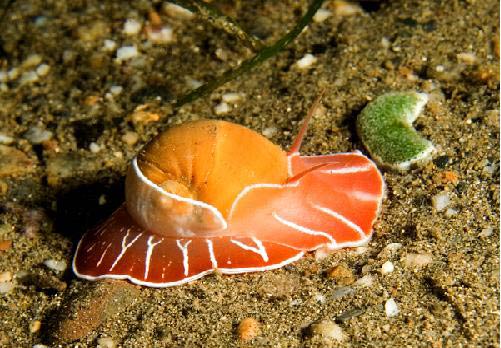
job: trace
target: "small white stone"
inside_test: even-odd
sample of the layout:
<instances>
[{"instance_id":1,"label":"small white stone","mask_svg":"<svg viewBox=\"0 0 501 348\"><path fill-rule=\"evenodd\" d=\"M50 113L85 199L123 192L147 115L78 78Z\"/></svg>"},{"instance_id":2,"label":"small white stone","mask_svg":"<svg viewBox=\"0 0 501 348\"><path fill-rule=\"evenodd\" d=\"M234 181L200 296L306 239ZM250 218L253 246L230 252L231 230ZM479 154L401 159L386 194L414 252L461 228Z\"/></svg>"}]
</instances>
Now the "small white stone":
<instances>
[{"instance_id":1,"label":"small white stone","mask_svg":"<svg viewBox=\"0 0 501 348\"><path fill-rule=\"evenodd\" d=\"M110 87L110 91L112 95L116 96L122 93L123 89L123 87L121 86L115 85Z\"/></svg>"},{"instance_id":2,"label":"small white stone","mask_svg":"<svg viewBox=\"0 0 501 348\"><path fill-rule=\"evenodd\" d=\"M317 11L313 17L313 21L317 23L320 23L324 21L332 15L332 12L326 9L322 9L322 8L318 10Z\"/></svg>"},{"instance_id":3,"label":"small white stone","mask_svg":"<svg viewBox=\"0 0 501 348\"><path fill-rule=\"evenodd\" d=\"M2 133L0 133L0 144L4 144L6 145L11 144L14 140L14 138Z\"/></svg>"},{"instance_id":4,"label":"small white stone","mask_svg":"<svg viewBox=\"0 0 501 348\"><path fill-rule=\"evenodd\" d=\"M8 293L12 291L15 287L15 285L12 281L8 281L6 282L1 282L0 285L0 293Z\"/></svg>"},{"instance_id":5,"label":"small white stone","mask_svg":"<svg viewBox=\"0 0 501 348\"><path fill-rule=\"evenodd\" d=\"M29 56L28 57L22 64L23 68L28 68L33 67L39 65L42 61L42 56L41 56L37 54L33 54Z\"/></svg>"},{"instance_id":6,"label":"small white stone","mask_svg":"<svg viewBox=\"0 0 501 348\"><path fill-rule=\"evenodd\" d=\"M124 24L123 30L122 32L127 35L134 35L138 34L141 30L142 24L136 20L134 19L127 19L125 23Z\"/></svg>"},{"instance_id":7,"label":"small white stone","mask_svg":"<svg viewBox=\"0 0 501 348\"><path fill-rule=\"evenodd\" d=\"M115 50L117 46L117 44L114 40L106 39L103 44L103 49L110 52Z\"/></svg>"},{"instance_id":8,"label":"small white stone","mask_svg":"<svg viewBox=\"0 0 501 348\"><path fill-rule=\"evenodd\" d=\"M101 146L98 144L94 142L91 142L89 146L89 150L93 153L97 153L101 150Z\"/></svg>"},{"instance_id":9,"label":"small white stone","mask_svg":"<svg viewBox=\"0 0 501 348\"><path fill-rule=\"evenodd\" d=\"M433 257L431 254L425 253L421 254L417 254L411 253L413 254L407 254L404 259L404 262L407 267L416 268L424 267L425 266L433 262Z\"/></svg>"},{"instance_id":10,"label":"small white stone","mask_svg":"<svg viewBox=\"0 0 501 348\"><path fill-rule=\"evenodd\" d=\"M493 235L494 229L490 226L483 229L482 230L479 234L480 237L489 237Z\"/></svg>"},{"instance_id":11,"label":"small white stone","mask_svg":"<svg viewBox=\"0 0 501 348\"><path fill-rule=\"evenodd\" d=\"M447 208L446 212L445 213L445 214L447 217L451 217L458 214L458 210L453 208Z\"/></svg>"},{"instance_id":12,"label":"small white stone","mask_svg":"<svg viewBox=\"0 0 501 348\"><path fill-rule=\"evenodd\" d=\"M194 17L194 13L178 5L168 2L164 2L163 5L163 11L168 15L172 17L183 18L190 19Z\"/></svg>"},{"instance_id":13,"label":"small white stone","mask_svg":"<svg viewBox=\"0 0 501 348\"><path fill-rule=\"evenodd\" d=\"M374 282L374 278L372 275L368 274L358 279L354 284L355 286L364 287L370 287L372 286Z\"/></svg>"},{"instance_id":14,"label":"small white stone","mask_svg":"<svg viewBox=\"0 0 501 348\"><path fill-rule=\"evenodd\" d=\"M52 138L53 134L52 132L38 126L34 126L34 127L29 128L27 132L24 135L25 138L33 144L39 144Z\"/></svg>"},{"instance_id":15,"label":"small white stone","mask_svg":"<svg viewBox=\"0 0 501 348\"><path fill-rule=\"evenodd\" d=\"M394 317L399 314L399 309L397 304L393 298L391 298L387 300L385 304L385 310L386 316L389 318Z\"/></svg>"},{"instance_id":16,"label":"small white stone","mask_svg":"<svg viewBox=\"0 0 501 348\"><path fill-rule=\"evenodd\" d=\"M445 69L446 68L442 65L437 65L435 68L436 71L439 72L443 72Z\"/></svg>"},{"instance_id":17,"label":"small white stone","mask_svg":"<svg viewBox=\"0 0 501 348\"><path fill-rule=\"evenodd\" d=\"M312 325L312 330L314 334L320 336L325 339L334 340L340 342L344 340L345 336L341 327L329 320Z\"/></svg>"},{"instance_id":18,"label":"small white stone","mask_svg":"<svg viewBox=\"0 0 501 348\"><path fill-rule=\"evenodd\" d=\"M190 77L185 77L185 79L187 86L191 89L195 89L203 85L203 82L197 80Z\"/></svg>"},{"instance_id":19,"label":"small white stone","mask_svg":"<svg viewBox=\"0 0 501 348\"><path fill-rule=\"evenodd\" d=\"M450 198L448 193L446 192L442 192L432 197L432 203L437 212L440 212L444 210L450 203Z\"/></svg>"},{"instance_id":20,"label":"small white stone","mask_svg":"<svg viewBox=\"0 0 501 348\"><path fill-rule=\"evenodd\" d=\"M50 66L46 64L42 64L38 66L36 70L37 75L41 77L45 76L49 73L50 69Z\"/></svg>"},{"instance_id":21,"label":"small white stone","mask_svg":"<svg viewBox=\"0 0 501 348\"><path fill-rule=\"evenodd\" d=\"M164 26L158 30L151 29L147 31L147 36L149 40L155 43L169 43L174 41L174 35L173 28L169 26Z\"/></svg>"},{"instance_id":22,"label":"small white stone","mask_svg":"<svg viewBox=\"0 0 501 348\"><path fill-rule=\"evenodd\" d=\"M243 97L244 96L240 93L233 92L231 93L226 93L222 95L222 101L228 103L234 104L239 102Z\"/></svg>"},{"instance_id":23,"label":"small white stone","mask_svg":"<svg viewBox=\"0 0 501 348\"><path fill-rule=\"evenodd\" d=\"M215 106L214 111L217 115L227 114L231 109L229 105L230 104L224 103L226 102L222 102Z\"/></svg>"},{"instance_id":24,"label":"small white stone","mask_svg":"<svg viewBox=\"0 0 501 348\"><path fill-rule=\"evenodd\" d=\"M270 138L274 136L277 132L278 131L276 127L266 127L262 132L262 133L265 137Z\"/></svg>"},{"instance_id":25,"label":"small white stone","mask_svg":"<svg viewBox=\"0 0 501 348\"><path fill-rule=\"evenodd\" d=\"M383 274L387 274L390 273L394 271L394 266L392 262L391 261L387 261L382 265L381 269L381 273Z\"/></svg>"},{"instance_id":26,"label":"small white stone","mask_svg":"<svg viewBox=\"0 0 501 348\"><path fill-rule=\"evenodd\" d=\"M7 73L9 79L12 80L16 79L19 75L20 72L18 68L11 68Z\"/></svg>"},{"instance_id":27,"label":"small white stone","mask_svg":"<svg viewBox=\"0 0 501 348\"><path fill-rule=\"evenodd\" d=\"M475 64L477 60L477 56L474 53L470 52L464 52L456 55L458 61L463 63L467 65L471 65Z\"/></svg>"},{"instance_id":28,"label":"small white stone","mask_svg":"<svg viewBox=\"0 0 501 348\"><path fill-rule=\"evenodd\" d=\"M302 69L309 69L317 60L317 58L313 55L309 53L308 53L296 62L296 64L297 68Z\"/></svg>"},{"instance_id":29,"label":"small white stone","mask_svg":"<svg viewBox=\"0 0 501 348\"><path fill-rule=\"evenodd\" d=\"M325 296L322 294L317 294L314 296L316 301L320 303L325 303Z\"/></svg>"},{"instance_id":30,"label":"small white stone","mask_svg":"<svg viewBox=\"0 0 501 348\"><path fill-rule=\"evenodd\" d=\"M402 244L400 243L389 243L385 248L385 250L392 252L399 250L402 246Z\"/></svg>"},{"instance_id":31,"label":"small white stone","mask_svg":"<svg viewBox=\"0 0 501 348\"><path fill-rule=\"evenodd\" d=\"M386 37L382 37L381 41L381 45L382 47L387 49L390 48L391 44L390 40Z\"/></svg>"},{"instance_id":32,"label":"small white stone","mask_svg":"<svg viewBox=\"0 0 501 348\"><path fill-rule=\"evenodd\" d=\"M137 46L123 46L118 49L116 55L118 56L116 57L118 61L122 61L131 59L137 56L138 55L138 51L136 47Z\"/></svg>"},{"instance_id":33,"label":"small white stone","mask_svg":"<svg viewBox=\"0 0 501 348\"><path fill-rule=\"evenodd\" d=\"M37 82L39 79L39 77L35 71L27 71L22 74L20 79L19 81L21 85L26 84Z\"/></svg>"},{"instance_id":34,"label":"small white stone","mask_svg":"<svg viewBox=\"0 0 501 348\"><path fill-rule=\"evenodd\" d=\"M67 268L67 262L63 260L48 259L43 262L45 266L49 267L48 268L58 272L64 272Z\"/></svg>"},{"instance_id":35,"label":"small white stone","mask_svg":"<svg viewBox=\"0 0 501 348\"><path fill-rule=\"evenodd\" d=\"M36 344L31 347L33 348L50 348L46 345L42 344Z\"/></svg>"},{"instance_id":36,"label":"small white stone","mask_svg":"<svg viewBox=\"0 0 501 348\"><path fill-rule=\"evenodd\" d=\"M5 71L0 71L0 82L7 82L9 78L8 77L8 73Z\"/></svg>"},{"instance_id":37,"label":"small white stone","mask_svg":"<svg viewBox=\"0 0 501 348\"><path fill-rule=\"evenodd\" d=\"M365 246L361 246L353 248L353 252L357 255L361 255L365 253L369 250L369 247Z\"/></svg>"},{"instance_id":38,"label":"small white stone","mask_svg":"<svg viewBox=\"0 0 501 348\"><path fill-rule=\"evenodd\" d=\"M102 206L102 205L106 204L107 201L106 196L105 194L101 194L98 199L98 204Z\"/></svg>"},{"instance_id":39,"label":"small white stone","mask_svg":"<svg viewBox=\"0 0 501 348\"><path fill-rule=\"evenodd\" d=\"M102 337L104 338L100 338L97 340L98 346L98 348L115 348L116 346L116 344L111 337Z\"/></svg>"}]
</instances>

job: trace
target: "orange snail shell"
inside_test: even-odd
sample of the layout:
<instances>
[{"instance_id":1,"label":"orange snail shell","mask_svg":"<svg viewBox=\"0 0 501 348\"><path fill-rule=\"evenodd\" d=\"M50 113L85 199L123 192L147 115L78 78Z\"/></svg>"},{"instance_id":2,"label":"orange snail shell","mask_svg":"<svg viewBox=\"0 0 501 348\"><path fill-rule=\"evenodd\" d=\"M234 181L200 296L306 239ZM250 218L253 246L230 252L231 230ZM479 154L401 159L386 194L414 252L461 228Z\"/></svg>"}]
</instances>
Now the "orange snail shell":
<instances>
[{"instance_id":1,"label":"orange snail shell","mask_svg":"<svg viewBox=\"0 0 501 348\"><path fill-rule=\"evenodd\" d=\"M227 226L225 221L237 196L245 187L255 184L283 184L287 179L287 155L282 149L257 133L247 128L230 122L210 120L203 120L183 124L169 129L156 137L137 155L137 160L129 168L126 181L126 196L127 210L138 224L147 230L163 236L183 236L188 237L199 236L223 235ZM179 201L179 197L167 198L165 192L185 197L187 201ZM147 183L148 179L166 191L162 192Z\"/></svg>"}]
</instances>

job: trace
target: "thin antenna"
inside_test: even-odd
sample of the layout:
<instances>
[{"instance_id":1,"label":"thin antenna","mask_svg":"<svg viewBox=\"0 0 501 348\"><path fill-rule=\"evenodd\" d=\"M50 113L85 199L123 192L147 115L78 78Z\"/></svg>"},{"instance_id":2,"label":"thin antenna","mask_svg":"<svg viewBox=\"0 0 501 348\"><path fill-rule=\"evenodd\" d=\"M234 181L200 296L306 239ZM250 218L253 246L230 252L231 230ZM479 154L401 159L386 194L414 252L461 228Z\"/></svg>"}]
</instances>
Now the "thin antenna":
<instances>
[{"instance_id":1,"label":"thin antenna","mask_svg":"<svg viewBox=\"0 0 501 348\"><path fill-rule=\"evenodd\" d=\"M294 141L289 150L289 154L291 154L299 151L302 142L307 132L308 125L313 115L317 109L325 92L324 88L320 93L315 100L313 104L310 108L307 115L304 119L300 129Z\"/></svg>"}]
</instances>

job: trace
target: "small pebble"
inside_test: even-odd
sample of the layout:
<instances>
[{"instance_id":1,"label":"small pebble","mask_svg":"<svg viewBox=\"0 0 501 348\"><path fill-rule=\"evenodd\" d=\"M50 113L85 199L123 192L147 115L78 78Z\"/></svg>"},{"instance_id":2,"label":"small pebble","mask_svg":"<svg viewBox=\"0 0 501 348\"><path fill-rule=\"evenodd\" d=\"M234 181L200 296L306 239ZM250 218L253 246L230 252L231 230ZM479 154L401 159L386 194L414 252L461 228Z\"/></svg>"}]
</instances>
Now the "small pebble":
<instances>
[{"instance_id":1,"label":"small pebble","mask_svg":"<svg viewBox=\"0 0 501 348\"><path fill-rule=\"evenodd\" d=\"M49 348L49 346L42 344L36 344L31 347L33 348Z\"/></svg>"},{"instance_id":2,"label":"small pebble","mask_svg":"<svg viewBox=\"0 0 501 348\"><path fill-rule=\"evenodd\" d=\"M482 230L479 235L481 237L488 237L492 236L494 230L493 228L489 226L489 227L482 229Z\"/></svg>"},{"instance_id":3,"label":"small pebble","mask_svg":"<svg viewBox=\"0 0 501 348\"><path fill-rule=\"evenodd\" d=\"M12 280L12 273L10 271L6 271L4 272L0 272L0 283L3 282L7 282Z\"/></svg>"},{"instance_id":4,"label":"small pebble","mask_svg":"<svg viewBox=\"0 0 501 348\"><path fill-rule=\"evenodd\" d=\"M52 138L53 134L52 132L38 126L34 126L30 128L29 128L27 132L24 135L25 138L33 144L39 144Z\"/></svg>"},{"instance_id":5,"label":"small pebble","mask_svg":"<svg viewBox=\"0 0 501 348\"><path fill-rule=\"evenodd\" d=\"M120 62L125 60L129 60L136 57L138 55L138 51L136 47L137 46L123 46L118 49L116 55L116 60Z\"/></svg>"},{"instance_id":6,"label":"small pebble","mask_svg":"<svg viewBox=\"0 0 501 348\"><path fill-rule=\"evenodd\" d=\"M472 65L476 63L477 62L477 58L475 54L471 52L464 52L456 55L458 61L467 65Z\"/></svg>"},{"instance_id":7,"label":"small pebble","mask_svg":"<svg viewBox=\"0 0 501 348\"><path fill-rule=\"evenodd\" d=\"M39 65L42 61L43 57L37 54L33 54L29 56L23 61L22 66L25 69L33 67Z\"/></svg>"},{"instance_id":8,"label":"small pebble","mask_svg":"<svg viewBox=\"0 0 501 348\"><path fill-rule=\"evenodd\" d=\"M276 127L266 127L262 132L262 133L265 137L270 138L274 136L277 132L278 131Z\"/></svg>"},{"instance_id":9,"label":"small pebble","mask_svg":"<svg viewBox=\"0 0 501 348\"><path fill-rule=\"evenodd\" d=\"M93 153L99 153L97 152L101 151L101 146L98 144L94 142L91 142L89 145L89 150Z\"/></svg>"},{"instance_id":10,"label":"small pebble","mask_svg":"<svg viewBox=\"0 0 501 348\"><path fill-rule=\"evenodd\" d=\"M332 15L332 12L326 9L322 9L322 8L318 10L317 11L313 17L313 21L317 23L320 23L324 21Z\"/></svg>"},{"instance_id":11,"label":"small pebble","mask_svg":"<svg viewBox=\"0 0 501 348\"><path fill-rule=\"evenodd\" d=\"M116 96L122 93L123 89L123 87L122 86L114 85L110 87L110 91L112 95Z\"/></svg>"},{"instance_id":12,"label":"small pebble","mask_svg":"<svg viewBox=\"0 0 501 348\"><path fill-rule=\"evenodd\" d=\"M111 337L102 337L104 338L100 338L97 340L98 346L98 348L114 348L116 347L116 343L114 341Z\"/></svg>"},{"instance_id":13,"label":"small pebble","mask_svg":"<svg viewBox=\"0 0 501 348\"><path fill-rule=\"evenodd\" d=\"M355 279L352 270L346 266L342 264L341 264L334 267L330 270L328 272L328 277L336 282L336 284L343 285L349 285L353 283L354 283Z\"/></svg>"},{"instance_id":14,"label":"small pebble","mask_svg":"<svg viewBox=\"0 0 501 348\"><path fill-rule=\"evenodd\" d=\"M190 77L185 77L186 82L187 86L191 89L195 89L201 87L203 84L203 82L197 80Z\"/></svg>"},{"instance_id":15,"label":"small pebble","mask_svg":"<svg viewBox=\"0 0 501 348\"><path fill-rule=\"evenodd\" d=\"M49 267L48 268L58 272L64 272L67 268L67 262L63 260L48 259L43 262L45 266Z\"/></svg>"},{"instance_id":16,"label":"small pebble","mask_svg":"<svg viewBox=\"0 0 501 348\"><path fill-rule=\"evenodd\" d=\"M173 42L175 40L173 28L169 26L164 26L158 29L148 26L146 29L147 36L149 40L155 43L164 44Z\"/></svg>"},{"instance_id":17,"label":"small pebble","mask_svg":"<svg viewBox=\"0 0 501 348\"><path fill-rule=\"evenodd\" d=\"M121 138L123 142L130 146L136 144L139 138L139 136L136 132L130 131L126 131L122 138Z\"/></svg>"},{"instance_id":18,"label":"small pebble","mask_svg":"<svg viewBox=\"0 0 501 348\"><path fill-rule=\"evenodd\" d=\"M157 113L150 111L146 110L151 106L147 104L143 104L136 107L131 116L133 122L136 123L146 123L155 122L159 120L161 116Z\"/></svg>"},{"instance_id":19,"label":"small pebble","mask_svg":"<svg viewBox=\"0 0 501 348\"><path fill-rule=\"evenodd\" d=\"M39 331L41 327L41 321L37 320L35 320L31 322L29 327L30 333L35 333Z\"/></svg>"},{"instance_id":20,"label":"small pebble","mask_svg":"<svg viewBox=\"0 0 501 348\"><path fill-rule=\"evenodd\" d=\"M45 76L49 73L50 69L50 66L46 64L40 64L36 69L36 74L41 77Z\"/></svg>"},{"instance_id":21,"label":"small pebble","mask_svg":"<svg viewBox=\"0 0 501 348\"><path fill-rule=\"evenodd\" d=\"M39 77L35 71L27 71L29 72L24 72L21 76L19 82L21 85L33 83L38 81L39 79Z\"/></svg>"},{"instance_id":22,"label":"small pebble","mask_svg":"<svg viewBox=\"0 0 501 348\"><path fill-rule=\"evenodd\" d=\"M450 203L450 198L448 192L442 192L432 197L432 202L433 206L437 212L440 212L444 210Z\"/></svg>"},{"instance_id":23,"label":"small pebble","mask_svg":"<svg viewBox=\"0 0 501 348\"><path fill-rule=\"evenodd\" d=\"M103 205L105 205L107 201L106 196L105 194L101 194L98 199L98 204L102 206Z\"/></svg>"},{"instance_id":24,"label":"small pebble","mask_svg":"<svg viewBox=\"0 0 501 348\"><path fill-rule=\"evenodd\" d=\"M362 287L370 287L372 286L374 282L374 278L372 275L368 274L358 279L354 284L354 285Z\"/></svg>"},{"instance_id":25,"label":"small pebble","mask_svg":"<svg viewBox=\"0 0 501 348\"><path fill-rule=\"evenodd\" d=\"M0 282L0 293L8 293L12 291L15 287L15 285L12 281L9 281L5 282Z\"/></svg>"},{"instance_id":26,"label":"small pebble","mask_svg":"<svg viewBox=\"0 0 501 348\"><path fill-rule=\"evenodd\" d=\"M459 211L457 209L451 208L447 208L446 212L445 210L445 214L447 217L451 217L457 215Z\"/></svg>"},{"instance_id":27,"label":"small pebble","mask_svg":"<svg viewBox=\"0 0 501 348\"><path fill-rule=\"evenodd\" d=\"M258 335L259 335L260 329L260 324L255 318L249 317L244 319L239 323L237 330L237 334L239 338L240 339L244 341L252 340L254 338Z\"/></svg>"},{"instance_id":28,"label":"small pebble","mask_svg":"<svg viewBox=\"0 0 501 348\"><path fill-rule=\"evenodd\" d=\"M317 60L317 58L311 54L308 53L296 62L296 67L303 70L311 68L311 66L315 64Z\"/></svg>"},{"instance_id":29,"label":"small pebble","mask_svg":"<svg viewBox=\"0 0 501 348\"><path fill-rule=\"evenodd\" d=\"M394 266L392 262L391 261L387 261L382 265L381 269L381 273L383 274L387 274L390 273L394 271Z\"/></svg>"},{"instance_id":30,"label":"small pebble","mask_svg":"<svg viewBox=\"0 0 501 348\"><path fill-rule=\"evenodd\" d=\"M226 93L222 95L222 101L227 103L234 104L238 103L243 97L244 96L240 93L232 92L234 93Z\"/></svg>"},{"instance_id":31,"label":"small pebble","mask_svg":"<svg viewBox=\"0 0 501 348\"><path fill-rule=\"evenodd\" d=\"M390 244L386 245L385 250L387 250L391 252L394 252L402 248L402 244L400 243L388 243Z\"/></svg>"},{"instance_id":32,"label":"small pebble","mask_svg":"<svg viewBox=\"0 0 501 348\"><path fill-rule=\"evenodd\" d=\"M190 19L194 17L194 13L178 5L168 2L164 2L162 8L164 13L170 16L175 18L179 18Z\"/></svg>"},{"instance_id":33,"label":"small pebble","mask_svg":"<svg viewBox=\"0 0 501 348\"><path fill-rule=\"evenodd\" d=\"M335 0L333 3L334 11L336 15L337 16L342 17L351 16L357 14L362 13L362 9L357 5L351 2L340 0Z\"/></svg>"},{"instance_id":34,"label":"small pebble","mask_svg":"<svg viewBox=\"0 0 501 348\"><path fill-rule=\"evenodd\" d=\"M2 133L0 133L0 144L8 145L12 143L14 140L14 138L9 136Z\"/></svg>"},{"instance_id":35,"label":"small pebble","mask_svg":"<svg viewBox=\"0 0 501 348\"><path fill-rule=\"evenodd\" d=\"M106 39L103 43L103 49L106 51L110 52L115 50L117 46L117 44L114 40Z\"/></svg>"},{"instance_id":36,"label":"small pebble","mask_svg":"<svg viewBox=\"0 0 501 348\"><path fill-rule=\"evenodd\" d=\"M407 254L404 259L404 263L407 267L414 268L418 268L423 267L433 262L433 257L432 255L427 253L422 253L424 254Z\"/></svg>"},{"instance_id":37,"label":"small pebble","mask_svg":"<svg viewBox=\"0 0 501 348\"><path fill-rule=\"evenodd\" d=\"M326 320L319 323L312 324L310 328L312 336L320 336L325 339L339 341L337 342L342 342L345 338L344 332L340 326L329 320Z\"/></svg>"},{"instance_id":38,"label":"small pebble","mask_svg":"<svg viewBox=\"0 0 501 348\"><path fill-rule=\"evenodd\" d=\"M138 34L141 30L142 24L136 20L134 19L127 19L124 25L122 32L127 35L134 35Z\"/></svg>"},{"instance_id":39,"label":"small pebble","mask_svg":"<svg viewBox=\"0 0 501 348\"><path fill-rule=\"evenodd\" d=\"M12 241L10 240L4 240L0 241L0 251L5 251L10 249L12 245Z\"/></svg>"},{"instance_id":40,"label":"small pebble","mask_svg":"<svg viewBox=\"0 0 501 348\"><path fill-rule=\"evenodd\" d=\"M221 115L226 114L231 110L231 107L226 102L222 102L220 103L214 107L214 111L217 115Z\"/></svg>"},{"instance_id":41,"label":"small pebble","mask_svg":"<svg viewBox=\"0 0 501 348\"><path fill-rule=\"evenodd\" d=\"M385 312L387 317L389 318L397 316L399 312L399 309L397 304L393 298L391 298L387 300L385 304Z\"/></svg>"}]
</instances>

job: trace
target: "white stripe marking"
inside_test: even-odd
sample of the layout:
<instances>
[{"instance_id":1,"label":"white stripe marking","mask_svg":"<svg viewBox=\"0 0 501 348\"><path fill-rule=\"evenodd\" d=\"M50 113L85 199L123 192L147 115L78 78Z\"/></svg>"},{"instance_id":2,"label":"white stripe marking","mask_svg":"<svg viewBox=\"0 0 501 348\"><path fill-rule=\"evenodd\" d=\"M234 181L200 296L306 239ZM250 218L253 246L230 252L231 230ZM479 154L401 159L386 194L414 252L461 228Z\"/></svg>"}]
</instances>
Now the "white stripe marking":
<instances>
[{"instance_id":1,"label":"white stripe marking","mask_svg":"<svg viewBox=\"0 0 501 348\"><path fill-rule=\"evenodd\" d=\"M362 172L368 171L373 167L369 164L362 166L345 167L343 168L333 169L329 169L319 170L320 173L329 174L346 174Z\"/></svg>"},{"instance_id":2,"label":"white stripe marking","mask_svg":"<svg viewBox=\"0 0 501 348\"><path fill-rule=\"evenodd\" d=\"M362 191L351 191L350 195L354 197L358 200L366 202L369 202L378 200L381 196L381 195L374 194Z\"/></svg>"},{"instance_id":3,"label":"white stripe marking","mask_svg":"<svg viewBox=\"0 0 501 348\"><path fill-rule=\"evenodd\" d=\"M154 242L154 236L150 236L147 241L147 246L148 244L146 255L146 260L144 278L146 280L148 276L150 265L151 257L153 250L155 246L163 242L163 238L156 242Z\"/></svg>"},{"instance_id":4,"label":"white stripe marking","mask_svg":"<svg viewBox=\"0 0 501 348\"><path fill-rule=\"evenodd\" d=\"M264 262L268 262L269 260L266 250L262 242L254 237L250 239L255 243L257 247L253 247L243 243L243 242L237 240L231 239L230 241L234 244L246 250L251 251L261 256Z\"/></svg>"},{"instance_id":5,"label":"white stripe marking","mask_svg":"<svg viewBox=\"0 0 501 348\"><path fill-rule=\"evenodd\" d=\"M183 262L184 274L186 276L188 276L189 271L189 267L188 248L189 244L193 241L189 240L183 245L180 240L176 240L176 243L179 249L181 250L183 258Z\"/></svg>"},{"instance_id":6,"label":"white stripe marking","mask_svg":"<svg viewBox=\"0 0 501 348\"><path fill-rule=\"evenodd\" d=\"M274 212L273 211L272 215L277 221L285 225L298 231L309 235L320 236L327 238L331 243L332 247L336 247L337 243L335 239L329 234L325 232L313 230L297 224L291 221L284 219Z\"/></svg>"},{"instance_id":7,"label":"white stripe marking","mask_svg":"<svg viewBox=\"0 0 501 348\"><path fill-rule=\"evenodd\" d=\"M126 241L128 237L129 233L130 230L128 229L126 234L122 240L121 251L120 253L113 263L109 270L111 272L113 269L123 256L127 250L129 248L141 237L143 233L138 234L130 243L126 244Z\"/></svg>"},{"instance_id":8,"label":"white stripe marking","mask_svg":"<svg viewBox=\"0 0 501 348\"><path fill-rule=\"evenodd\" d=\"M311 205L316 209L321 211L328 215L333 217L339 220L349 227L356 231L360 236L361 238L365 238L366 236L364 232L361 228L361 227L356 224L344 216L330 209L314 204Z\"/></svg>"},{"instance_id":9,"label":"white stripe marking","mask_svg":"<svg viewBox=\"0 0 501 348\"><path fill-rule=\"evenodd\" d=\"M109 243L108 245L102 254L99 260L96 265L96 267L99 267L103 260L109 248L111 247L112 243Z\"/></svg>"},{"instance_id":10,"label":"white stripe marking","mask_svg":"<svg viewBox=\"0 0 501 348\"><path fill-rule=\"evenodd\" d=\"M213 269L217 269L218 267L218 265L217 260L214 253L214 249L212 240L207 239L206 242L207 244L210 257L210 259Z\"/></svg>"}]
</instances>

